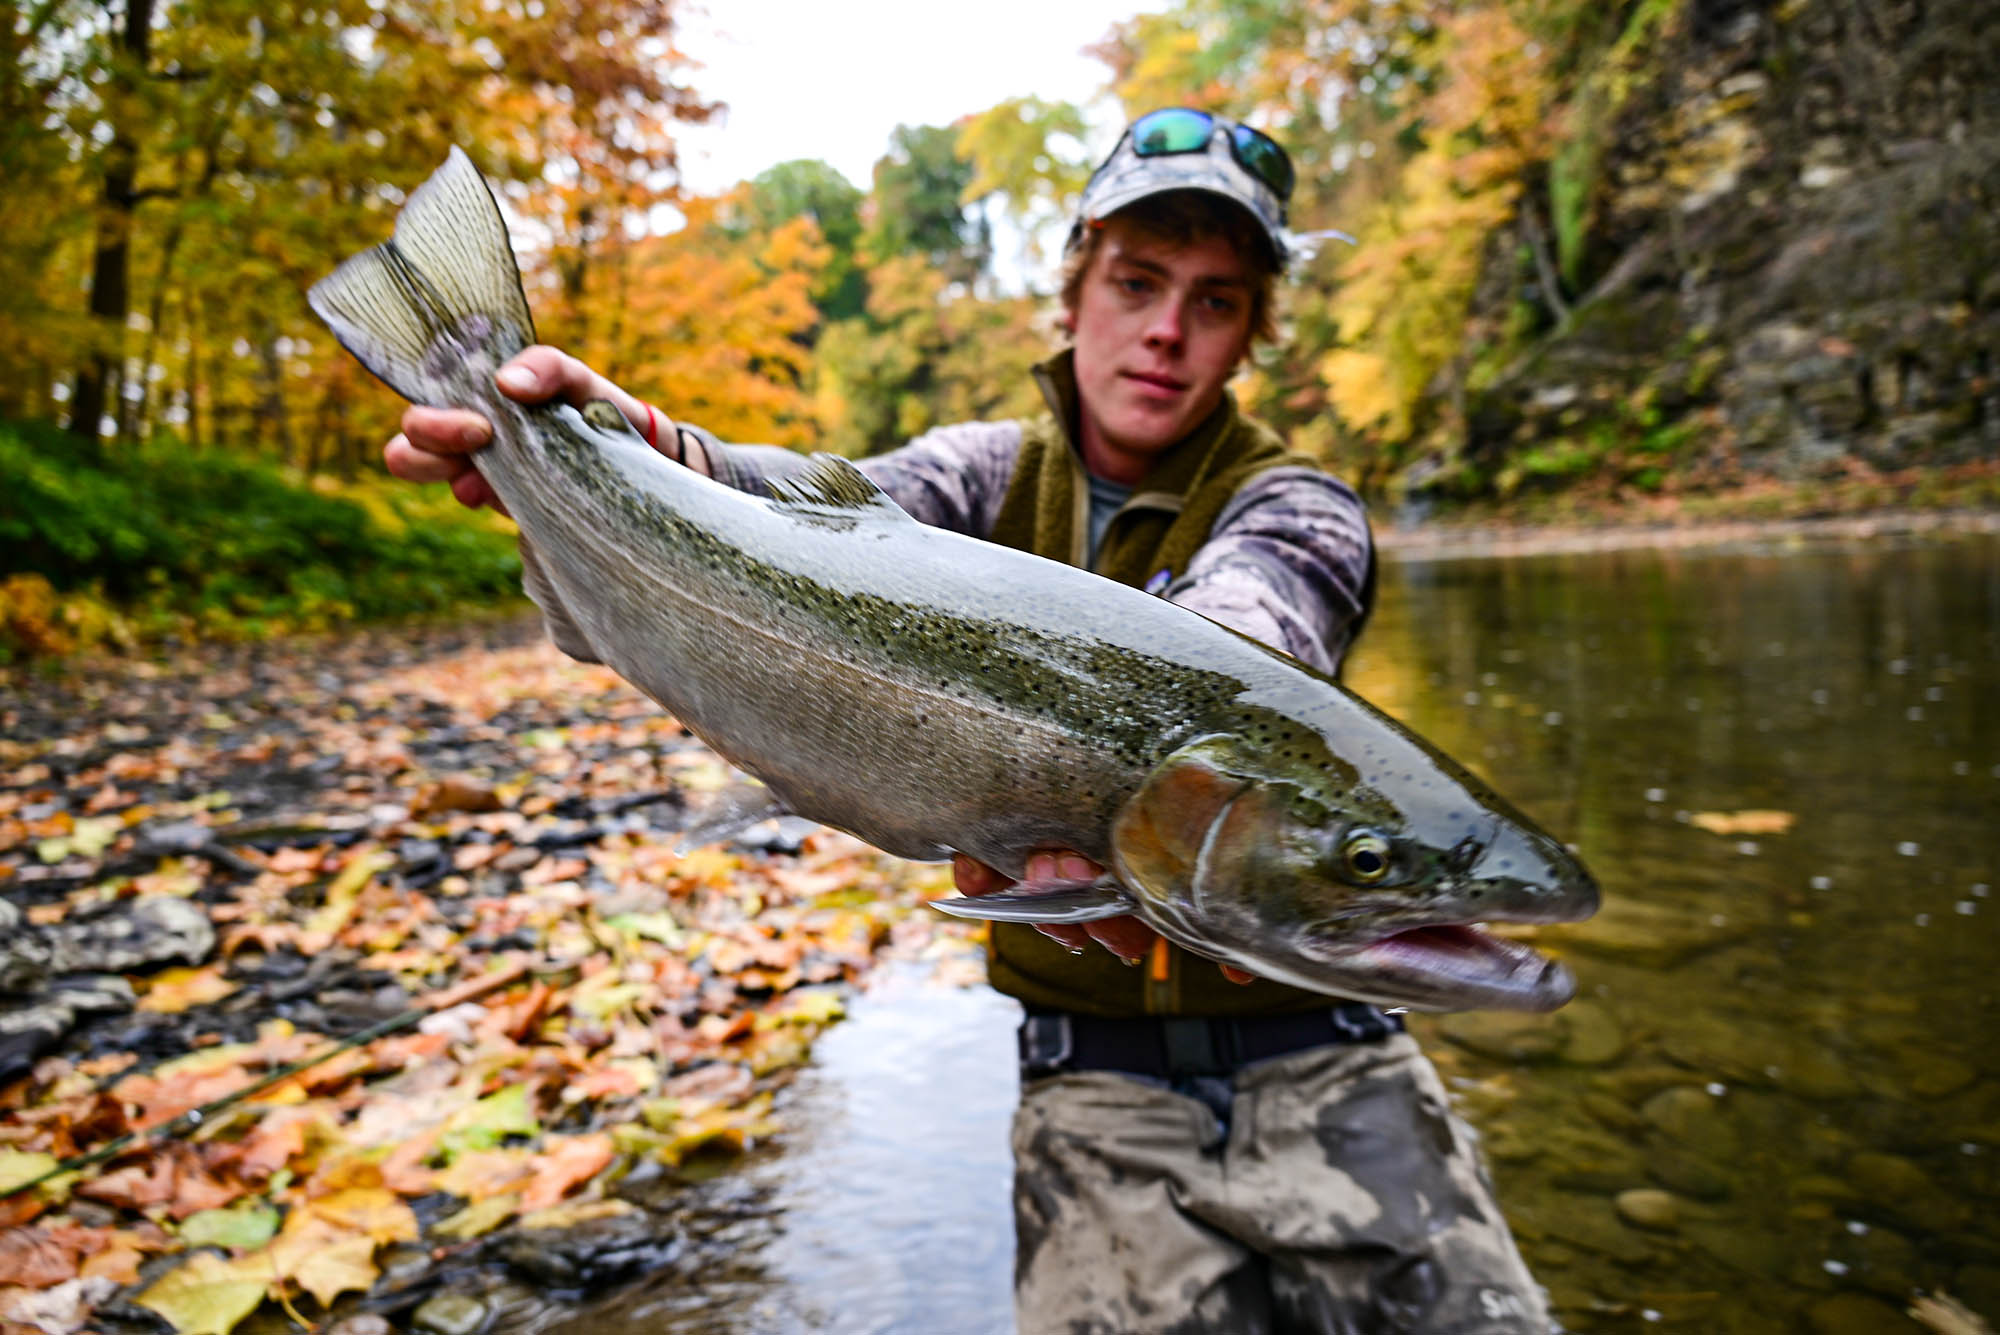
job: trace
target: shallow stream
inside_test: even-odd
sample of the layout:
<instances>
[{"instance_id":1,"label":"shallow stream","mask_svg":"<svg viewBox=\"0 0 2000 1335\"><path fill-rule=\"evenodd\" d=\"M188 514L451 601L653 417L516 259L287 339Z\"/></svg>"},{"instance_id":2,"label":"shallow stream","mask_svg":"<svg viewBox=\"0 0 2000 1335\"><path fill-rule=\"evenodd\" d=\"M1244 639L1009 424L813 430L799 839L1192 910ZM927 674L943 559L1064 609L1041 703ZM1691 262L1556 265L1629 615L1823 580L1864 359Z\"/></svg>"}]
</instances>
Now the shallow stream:
<instances>
[{"instance_id":1,"label":"shallow stream","mask_svg":"<svg viewBox=\"0 0 2000 1335\"><path fill-rule=\"evenodd\" d=\"M1473 1014L1414 1024L1486 1140L1503 1203L1567 1330L1761 1332L1917 1331L1901 1311L1913 1291L1947 1289L1990 1318L2000 1317L2000 896L2000 539L1984 538L1389 564L1379 613L1351 664L1349 683L1488 776L1517 803L1578 846L1605 886L1606 910L1591 924L1540 933L1581 975L1581 999L1551 1018ZM1012 1103L1011 1004L983 990L951 991L897 978L858 1003L787 1097L785 1146L744 1169L763 1203L729 1273L640 1285L598 1302L520 1311L514 1329L608 1332L1007 1332L1011 1257L1005 1130Z\"/></svg>"}]
</instances>

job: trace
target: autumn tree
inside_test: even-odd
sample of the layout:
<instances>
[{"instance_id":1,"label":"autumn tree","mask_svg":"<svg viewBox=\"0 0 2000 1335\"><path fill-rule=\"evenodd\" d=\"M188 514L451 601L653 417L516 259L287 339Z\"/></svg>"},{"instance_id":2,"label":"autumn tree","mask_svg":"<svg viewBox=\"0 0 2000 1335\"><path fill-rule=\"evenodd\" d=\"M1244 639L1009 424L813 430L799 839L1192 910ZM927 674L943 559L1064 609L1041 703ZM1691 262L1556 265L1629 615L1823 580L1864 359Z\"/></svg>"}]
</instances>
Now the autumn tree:
<instances>
[{"instance_id":1,"label":"autumn tree","mask_svg":"<svg viewBox=\"0 0 2000 1335\"><path fill-rule=\"evenodd\" d=\"M550 7L533 0L496 0L473 11L439 0L389 7L363 0L304 5L227 0L196 7L47 0L28 9L8 4L0 65L6 119L0 141L11 189L0 211L31 224L32 243L7 255L5 298L23 318L11 330L0 405L45 414L63 399L77 435L93 441L107 420L128 437L167 423L206 440L252 444L309 462L329 429L358 448L377 424L342 425L356 383L303 305L303 289L340 259L383 233L403 193L433 169L451 143L463 143L490 174L516 182L512 204L566 261L613 234L602 222L672 193L672 124L708 110L676 77L684 62L671 43L674 7L645 0L586 0Z\"/></svg>"},{"instance_id":2,"label":"autumn tree","mask_svg":"<svg viewBox=\"0 0 2000 1335\"><path fill-rule=\"evenodd\" d=\"M834 168L819 160L793 160L771 167L753 179L740 212L745 230L769 233L798 218L811 219L829 255L813 292L814 303L827 322L859 316L866 298L866 279L858 254L862 228L861 211L865 195Z\"/></svg>"}]
</instances>

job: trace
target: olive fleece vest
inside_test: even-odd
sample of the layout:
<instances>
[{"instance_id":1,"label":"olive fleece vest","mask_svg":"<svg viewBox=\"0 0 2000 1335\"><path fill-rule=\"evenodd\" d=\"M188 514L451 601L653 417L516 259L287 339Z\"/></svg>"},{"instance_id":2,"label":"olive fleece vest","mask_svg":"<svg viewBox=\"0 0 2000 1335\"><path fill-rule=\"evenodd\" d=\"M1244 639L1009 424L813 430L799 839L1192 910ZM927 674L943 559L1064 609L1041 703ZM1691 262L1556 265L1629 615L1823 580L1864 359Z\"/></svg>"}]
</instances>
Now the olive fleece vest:
<instances>
[{"instance_id":1,"label":"olive fleece vest","mask_svg":"<svg viewBox=\"0 0 2000 1335\"><path fill-rule=\"evenodd\" d=\"M1109 523L1093 565L1087 561L1089 481L1071 431L1079 416L1071 353L1066 350L1034 372L1051 411L1024 422L1020 452L990 540L1073 565L1086 566L1122 583L1157 590L1182 575L1227 502L1252 476L1277 466L1319 467L1314 460L1289 452L1274 431L1239 414L1231 397L1160 458ZM1102 1016L1173 1015L1240 1016L1326 1008L1330 998L1264 979L1244 986L1227 981L1213 962L1170 945L1133 968L1097 947L1077 956L1026 924L992 923L988 954L991 983L1034 1010L1063 1010Z\"/></svg>"}]
</instances>

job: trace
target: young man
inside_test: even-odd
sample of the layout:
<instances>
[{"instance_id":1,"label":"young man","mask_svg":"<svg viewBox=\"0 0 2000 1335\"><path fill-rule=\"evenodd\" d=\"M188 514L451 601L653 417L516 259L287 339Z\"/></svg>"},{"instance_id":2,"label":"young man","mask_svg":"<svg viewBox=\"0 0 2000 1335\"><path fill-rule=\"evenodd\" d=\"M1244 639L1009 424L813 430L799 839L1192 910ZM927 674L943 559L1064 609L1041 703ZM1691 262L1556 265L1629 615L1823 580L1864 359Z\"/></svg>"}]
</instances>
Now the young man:
<instances>
[{"instance_id":1,"label":"young man","mask_svg":"<svg viewBox=\"0 0 2000 1335\"><path fill-rule=\"evenodd\" d=\"M1450 1113L1438 1077L1394 1016L1217 967L1174 948L1128 917L1068 928L994 924L989 976L1023 1004L1021 1103L1015 1118L1018 1320L1022 1332L1540 1332L1549 1328L1544 1304L1501 1219L1469 1130ZM1293 171L1281 148L1255 130L1203 112L1173 107L1137 119L1088 185L1065 254L1063 304L1072 346L1036 370L1049 412L1031 420L946 426L860 467L918 519L1069 562L1156 592L1331 673L1368 610L1373 556L1365 516L1355 494L1238 410L1225 386L1255 340L1271 336L1273 288L1288 258L1284 211ZM726 444L668 419L555 349L534 348L499 373L502 388L520 400L609 398L671 458L751 493L805 462L786 450ZM475 413L413 407L385 456L391 472L413 480L447 480L467 505L494 499L468 458L491 430ZM1034 881L1090 880L1099 869L1075 853L1051 848L1029 862ZM960 856L954 874L966 894L1001 888L999 874Z\"/></svg>"}]
</instances>

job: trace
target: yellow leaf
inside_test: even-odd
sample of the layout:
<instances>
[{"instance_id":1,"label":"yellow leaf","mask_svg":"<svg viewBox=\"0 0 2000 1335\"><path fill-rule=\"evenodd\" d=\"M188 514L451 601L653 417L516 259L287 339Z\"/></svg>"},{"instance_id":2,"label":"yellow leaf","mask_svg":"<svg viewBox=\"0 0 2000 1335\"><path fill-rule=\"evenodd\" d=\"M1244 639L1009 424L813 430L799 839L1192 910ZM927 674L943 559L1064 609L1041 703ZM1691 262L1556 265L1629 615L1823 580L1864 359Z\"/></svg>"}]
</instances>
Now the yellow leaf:
<instances>
[{"instance_id":1,"label":"yellow leaf","mask_svg":"<svg viewBox=\"0 0 2000 1335\"><path fill-rule=\"evenodd\" d=\"M288 1277L326 1307L341 1293L353 1290L368 1291L380 1274L373 1262L375 1243L363 1234L329 1235L317 1241L310 1250L302 1253Z\"/></svg>"},{"instance_id":2,"label":"yellow leaf","mask_svg":"<svg viewBox=\"0 0 2000 1335\"><path fill-rule=\"evenodd\" d=\"M262 1302L268 1280L258 1276L242 1262L228 1262L207 1251L195 1253L188 1262L170 1272L137 1297L137 1303L160 1314L183 1335L226 1335Z\"/></svg>"},{"instance_id":3,"label":"yellow leaf","mask_svg":"<svg viewBox=\"0 0 2000 1335\"><path fill-rule=\"evenodd\" d=\"M1690 817L1690 823L1699 828L1721 836L1740 835L1777 835L1787 833L1795 822L1795 813L1778 810L1748 809L1729 813L1715 812L1699 812Z\"/></svg>"},{"instance_id":4,"label":"yellow leaf","mask_svg":"<svg viewBox=\"0 0 2000 1335\"><path fill-rule=\"evenodd\" d=\"M523 1215L519 1221L519 1227L524 1230L566 1229L600 1219L617 1217L638 1212L639 1208L628 1201L614 1198L606 1199L568 1201Z\"/></svg>"},{"instance_id":5,"label":"yellow leaf","mask_svg":"<svg viewBox=\"0 0 2000 1335\"><path fill-rule=\"evenodd\" d=\"M462 1241L480 1237L505 1223L517 1210L520 1201L517 1193L504 1193L474 1203L435 1224L431 1230L431 1236L449 1241Z\"/></svg>"},{"instance_id":6,"label":"yellow leaf","mask_svg":"<svg viewBox=\"0 0 2000 1335\"><path fill-rule=\"evenodd\" d=\"M57 1166L57 1159L49 1153L0 1149L0 1192L7 1192L43 1176Z\"/></svg>"},{"instance_id":7,"label":"yellow leaf","mask_svg":"<svg viewBox=\"0 0 2000 1335\"><path fill-rule=\"evenodd\" d=\"M414 1213L400 1197L384 1187L351 1187L312 1201L304 1207L302 1213L324 1220L342 1229L361 1232L377 1243L412 1241L418 1237L419 1229Z\"/></svg>"},{"instance_id":8,"label":"yellow leaf","mask_svg":"<svg viewBox=\"0 0 2000 1335\"><path fill-rule=\"evenodd\" d=\"M167 970L155 976L145 994L138 1002L138 1009L153 1013L178 1014L198 1005L217 1001L238 991L238 985L223 978L223 966L218 964L201 968L176 968Z\"/></svg>"}]
</instances>

